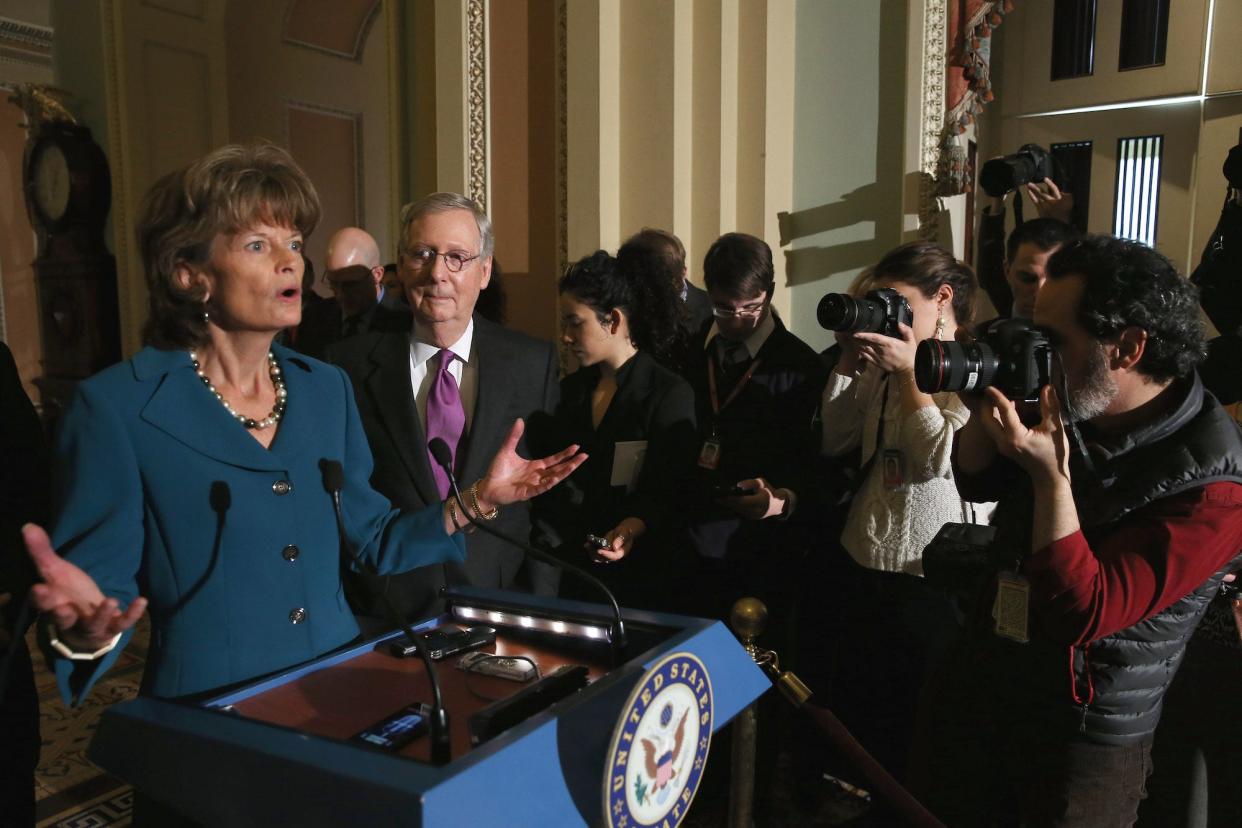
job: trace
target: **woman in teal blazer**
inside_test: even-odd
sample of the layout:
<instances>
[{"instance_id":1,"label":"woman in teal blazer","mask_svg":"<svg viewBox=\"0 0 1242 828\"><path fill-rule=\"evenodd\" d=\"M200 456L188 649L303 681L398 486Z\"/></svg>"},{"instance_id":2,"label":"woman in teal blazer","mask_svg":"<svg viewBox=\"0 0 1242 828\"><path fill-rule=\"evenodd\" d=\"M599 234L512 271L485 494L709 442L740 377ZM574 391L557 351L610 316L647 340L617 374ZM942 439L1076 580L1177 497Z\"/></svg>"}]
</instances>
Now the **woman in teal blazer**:
<instances>
[{"instance_id":1,"label":"woman in teal blazer","mask_svg":"<svg viewBox=\"0 0 1242 828\"><path fill-rule=\"evenodd\" d=\"M151 299L144 350L82 383L64 419L57 445L56 492L59 508L51 543L38 527L25 527L27 544L43 579L31 595L46 617L50 653L66 700L80 700L120 652L117 645L149 604L153 632L142 692L165 697L199 693L246 680L319 656L354 639L359 632L342 594L337 524L320 461L339 461L345 473L341 497L344 531L360 556L385 573L464 557L462 505L453 502L402 515L368 485L373 463L346 375L340 370L271 343L275 334L300 320L303 239L319 219L318 201L312 185L283 150L269 146L223 148L158 182L147 197L139 232ZM475 489L481 513L547 490L582 462L570 451L528 462L515 454L520 423Z\"/></svg>"}]
</instances>

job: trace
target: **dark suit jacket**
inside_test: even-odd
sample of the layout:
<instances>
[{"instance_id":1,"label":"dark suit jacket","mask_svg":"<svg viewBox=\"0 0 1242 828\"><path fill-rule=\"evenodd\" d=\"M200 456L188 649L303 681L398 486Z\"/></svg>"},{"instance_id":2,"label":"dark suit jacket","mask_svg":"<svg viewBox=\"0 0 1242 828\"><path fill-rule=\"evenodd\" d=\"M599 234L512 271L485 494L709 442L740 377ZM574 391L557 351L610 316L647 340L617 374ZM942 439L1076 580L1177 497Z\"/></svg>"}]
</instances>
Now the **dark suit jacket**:
<instances>
[{"instance_id":1,"label":"dark suit jacket","mask_svg":"<svg viewBox=\"0 0 1242 828\"><path fill-rule=\"evenodd\" d=\"M569 443L578 443L589 458L568 479L540 499L537 510L552 528L554 540L568 561L582 567L589 559L583 544L588 533L603 536L627 516L641 518L649 529L638 541L632 558L625 559L620 566L602 567L591 572L621 588L636 587L645 594L617 595L623 603L649 605L654 578L638 578L639 571L650 575L660 568L649 558L666 554L667 544L681 518L679 490L691 473L696 455L694 395L687 381L660 365L647 353L639 352L617 372L618 389L598 427L591 422L591 396L601 376L597 366L583 368L561 381L561 399L554 418L553 443L538 447L542 454ZM634 490L627 493L627 485L612 486L611 482L617 442L646 441L648 445ZM597 594L570 587L570 594L599 601ZM616 579L621 570L633 570L634 577Z\"/></svg>"},{"instance_id":2,"label":"dark suit jacket","mask_svg":"<svg viewBox=\"0 0 1242 828\"><path fill-rule=\"evenodd\" d=\"M329 349L329 358L346 370L353 383L363 426L376 461L371 483L400 508L413 508L440 501L410 379L410 314L397 316L379 307L371 332L342 341ZM472 358L478 361L477 399L469 432L465 437L458 475L463 488L482 476L517 418L526 419L529 433L545 427L558 397L559 360L553 345L501 327L476 315ZM373 586L384 590L406 617L423 618L441 610L439 594L442 587L462 584L493 588L515 588L551 595L556 591L557 574L554 569L525 559L522 551L478 531L468 537L466 562L432 566L382 579ZM494 528L525 541L531 534L530 509L523 504L503 508ZM355 609L370 616L383 614L366 596L354 590ZM528 457L525 437L518 450Z\"/></svg>"},{"instance_id":3,"label":"dark suit jacket","mask_svg":"<svg viewBox=\"0 0 1242 828\"><path fill-rule=\"evenodd\" d=\"M711 557L729 557L736 552L762 551L788 523L773 521L743 521L710 499L710 487L761 476L774 486L792 489L798 497L797 523L811 517L818 499L815 460L819 453L819 432L815 418L828 374L819 356L775 318L776 327L757 354L760 365L738 396L715 416L710 401L707 364L717 349L704 347L706 330L693 341L690 374L698 405L699 445L712 434L714 422L721 449L720 467L713 473L699 468L699 485L686 496L695 514L694 533L699 553ZM718 395L723 402L733 389L720 386Z\"/></svg>"},{"instance_id":4,"label":"dark suit jacket","mask_svg":"<svg viewBox=\"0 0 1242 828\"><path fill-rule=\"evenodd\" d=\"M701 331L706 323L712 318L712 303L706 291L686 281L687 292L685 303L686 314L683 320L683 324L687 333L693 337Z\"/></svg>"}]
</instances>

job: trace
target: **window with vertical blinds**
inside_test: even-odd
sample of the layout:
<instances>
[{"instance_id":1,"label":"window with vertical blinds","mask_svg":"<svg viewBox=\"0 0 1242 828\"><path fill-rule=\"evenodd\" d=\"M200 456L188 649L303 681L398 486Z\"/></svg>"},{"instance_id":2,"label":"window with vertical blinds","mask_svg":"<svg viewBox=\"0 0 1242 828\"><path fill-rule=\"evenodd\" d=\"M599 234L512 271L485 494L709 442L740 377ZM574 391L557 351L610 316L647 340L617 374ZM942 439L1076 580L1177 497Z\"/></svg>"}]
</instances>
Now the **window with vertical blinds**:
<instances>
[{"instance_id":1,"label":"window with vertical blinds","mask_svg":"<svg viewBox=\"0 0 1242 828\"><path fill-rule=\"evenodd\" d=\"M1121 138L1118 142L1116 188L1113 235L1155 246L1163 135Z\"/></svg>"},{"instance_id":2,"label":"window with vertical blinds","mask_svg":"<svg viewBox=\"0 0 1242 828\"><path fill-rule=\"evenodd\" d=\"M1093 75L1094 46L1096 22L1096 0L1055 0L1053 19L1051 80L1058 80Z\"/></svg>"}]
</instances>

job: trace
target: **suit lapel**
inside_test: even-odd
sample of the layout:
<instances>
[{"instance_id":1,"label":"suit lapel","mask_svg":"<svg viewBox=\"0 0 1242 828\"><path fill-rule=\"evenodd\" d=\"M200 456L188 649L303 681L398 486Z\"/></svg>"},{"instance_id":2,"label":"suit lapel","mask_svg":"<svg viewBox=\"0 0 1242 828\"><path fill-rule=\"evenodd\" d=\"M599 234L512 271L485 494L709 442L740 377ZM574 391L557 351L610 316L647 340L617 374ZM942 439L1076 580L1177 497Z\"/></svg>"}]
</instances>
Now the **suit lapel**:
<instances>
[{"instance_id":1,"label":"suit lapel","mask_svg":"<svg viewBox=\"0 0 1242 828\"><path fill-rule=\"evenodd\" d=\"M194 450L217 461L245 469L279 471L285 469L285 462L259 444L206 390L183 352L155 352L155 357L147 357L143 369L152 367L158 361L162 364L151 373L166 372L141 414L142 419Z\"/></svg>"},{"instance_id":2,"label":"suit lapel","mask_svg":"<svg viewBox=\"0 0 1242 828\"><path fill-rule=\"evenodd\" d=\"M427 439L418 415L410 374L410 348L408 335L391 331L380 336L369 357L371 369L365 380L365 389L423 501L429 503L438 502L440 498L434 479L426 446Z\"/></svg>"},{"instance_id":3,"label":"suit lapel","mask_svg":"<svg viewBox=\"0 0 1242 828\"><path fill-rule=\"evenodd\" d=\"M504 421L512 379L500 348L496 345L492 323L476 317L472 360L477 361L477 374L476 397L471 425L465 443L465 453L457 472L464 485L482 476L512 424Z\"/></svg>"}]
</instances>

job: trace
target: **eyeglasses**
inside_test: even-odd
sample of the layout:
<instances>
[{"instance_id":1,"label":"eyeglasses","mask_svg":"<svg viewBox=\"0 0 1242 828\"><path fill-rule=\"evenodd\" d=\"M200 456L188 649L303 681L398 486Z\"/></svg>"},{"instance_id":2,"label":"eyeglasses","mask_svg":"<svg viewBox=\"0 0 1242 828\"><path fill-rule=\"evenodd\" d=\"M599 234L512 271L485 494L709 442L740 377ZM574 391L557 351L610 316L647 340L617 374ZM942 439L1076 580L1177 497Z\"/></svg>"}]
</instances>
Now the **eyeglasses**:
<instances>
[{"instance_id":1,"label":"eyeglasses","mask_svg":"<svg viewBox=\"0 0 1242 828\"><path fill-rule=\"evenodd\" d=\"M480 255L468 256L458 251L451 251L444 254L427 247L416 247L405 251L405 255L410 263L415 267L419 269L431 266L437 257L442 257L448 270L454 273L460 272L471 262L479 258Z\"/></svg>"},{"instance_id":2,"label":"eyeglasses","mask_svg":"<svg viewBox=\"0 0 1242 828\"><path fill-rule=\"evenodd\" d=\"M714 317L723 319L732 318L752 318L760 316L766 306L766 299L756 304L749 305L738 308L723 307L715 304L712 309L712 313Z\"/></svg>"}]
</instances>

